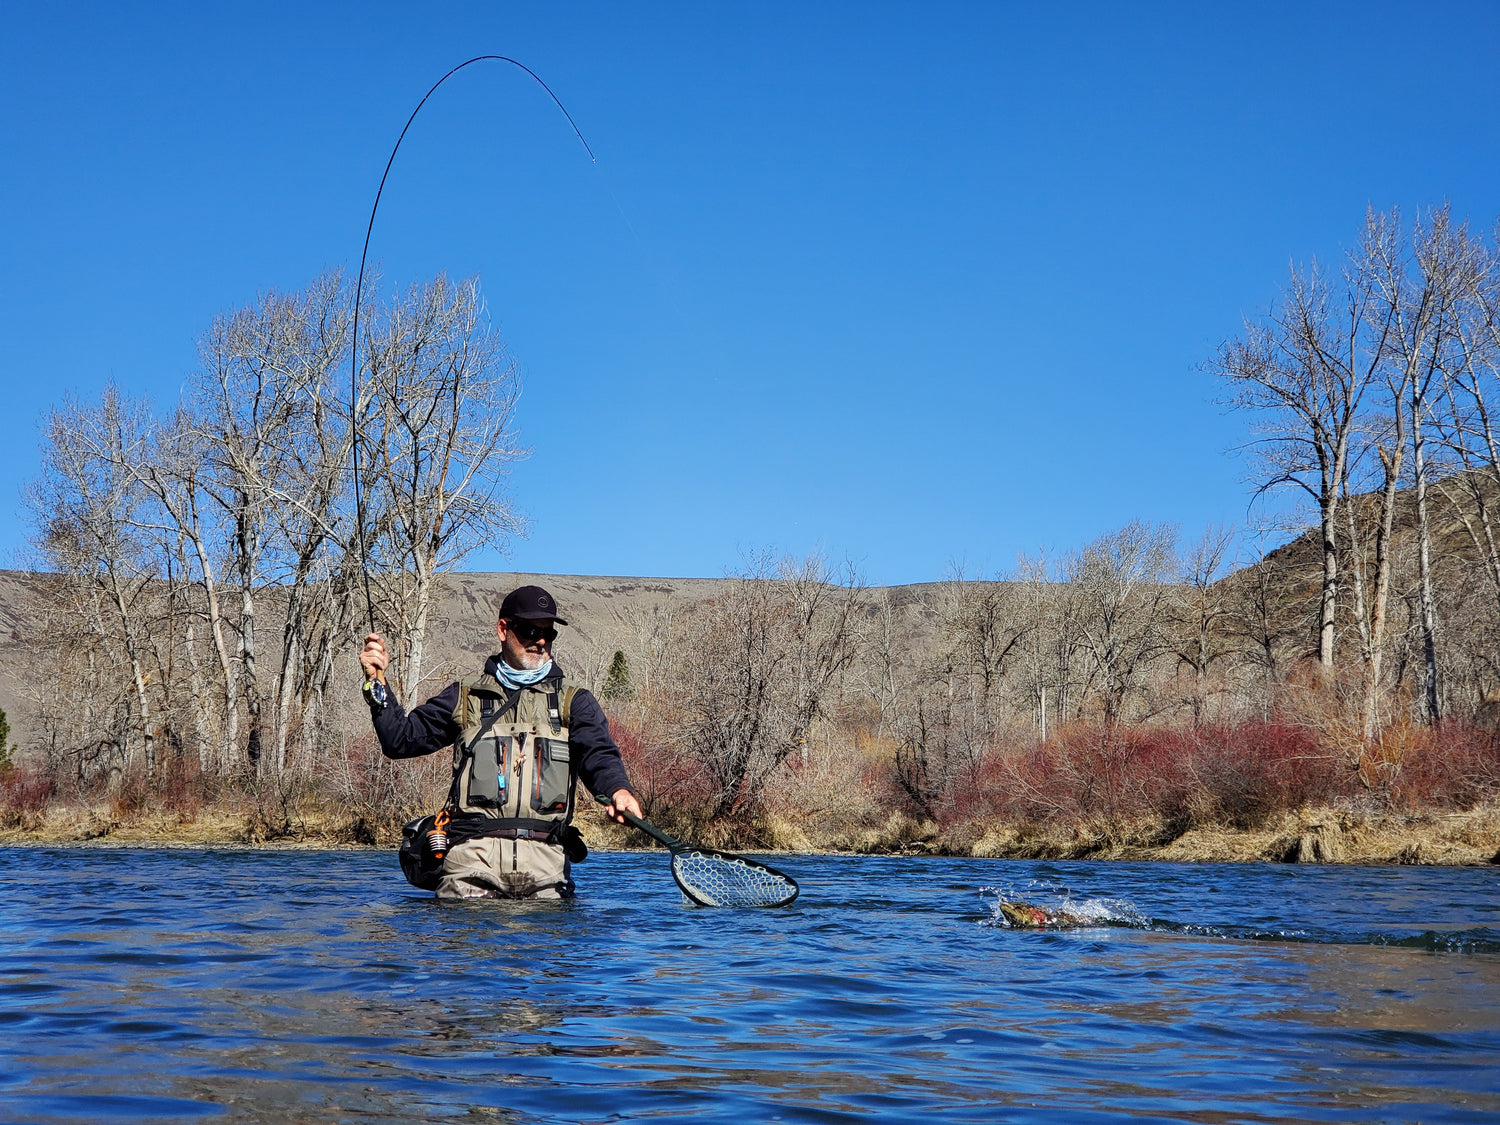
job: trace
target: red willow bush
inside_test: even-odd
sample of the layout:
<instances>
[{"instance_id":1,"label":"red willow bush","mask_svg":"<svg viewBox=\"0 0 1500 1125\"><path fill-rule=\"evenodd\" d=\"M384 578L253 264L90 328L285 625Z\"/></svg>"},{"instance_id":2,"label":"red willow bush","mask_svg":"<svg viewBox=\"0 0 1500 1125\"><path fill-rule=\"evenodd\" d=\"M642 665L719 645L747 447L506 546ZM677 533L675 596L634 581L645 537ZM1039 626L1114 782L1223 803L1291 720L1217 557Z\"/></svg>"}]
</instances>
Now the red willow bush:
<instances>
[{"instance_id":1,"label":"red willow bush","mask_svg":"<svg viewBox=\"0 0 1500 1125\"><path fill-rule=\"evenodd\" d=\"M662 816L674 813L691 816L704 814L712 804L714 796L712 782L699 763L662 747L659 742L643 736L629 720L611 715L610 726L633 787L647 817Z\"/></svg>"},{"instance_id":2,"label":"red willow bush","mask_svg":"<svg viewBox=\"0 0 1500 1125\"><path fill-rule=\"evenodd\" d=\"M1365 758L1351 758L1321 741L1313 729L1288 722L1270 721L1182 729L1072 724L1050 741L1006 754L990 752L943 804L943 825L990 818L1025 824L1125 823L1152 818L1185 826L1210 824L1254 829L1273 816L1310 805L1364 797L1390 808L1468 808L1500 790L1500 737L1471 727L1409 728L1377 748L1383 767L1374 785Z\"/></svg>"},{"instance_id":3,"label":"red willow bush","mask_svg":"<svg viewBox=\"0 0 1500 1125\"><path fill-rule=\"evenodd\" d=\"M57 777L49 771L13 766L0 771L0 827L25 827L41 816L57 797Z\"/></svg>"},{"instance_id":4,"label":"red willow bush","mask_svg":"<svg viewBox=\"0 0 1500 1125\"><path fill-rule=\"evenodd\" d=\"M1193 729L1075 725L1063 729L1055 739L1011 759L1012 794L1001 814L1022 822L1060 823L1102 819L1113 823L1153 818L1185 825L1214 823L1252 829L1280 811L1352 794L1358 783L1338 755L1319 746L1312 731L1288 724L1255 722L1230 726L1203 726Z\"/></svg>"},{"instance_id":5,"label":"red willow bush","mask_svg":"<svg viewBox=\"0 0 1500 1125\"><path fill-rule=\"evenodd\" d=\"M1406 811L1430 808L1467 809L1500 791L1500 733L1450 722L1436 728L1408 725L1388 729L1379 746L1381 761L1387 774L1384 787L1390 806Z\"/></svg>"}]
</instances>

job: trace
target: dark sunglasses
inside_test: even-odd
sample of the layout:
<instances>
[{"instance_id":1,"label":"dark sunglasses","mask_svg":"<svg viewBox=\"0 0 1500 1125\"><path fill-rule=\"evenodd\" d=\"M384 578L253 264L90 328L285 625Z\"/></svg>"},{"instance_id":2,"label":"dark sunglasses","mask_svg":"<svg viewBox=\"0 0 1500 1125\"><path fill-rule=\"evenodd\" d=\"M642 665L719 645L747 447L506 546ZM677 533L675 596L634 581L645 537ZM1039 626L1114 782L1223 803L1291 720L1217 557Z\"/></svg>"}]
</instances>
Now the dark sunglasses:
<instances>
[{"instance_id":1,"label":"dark sunglasses","mask_svg":"<svg viewBox=\"0 0 1500 1125\"><path fill-rule=\"evenodd\" d=\"M509 630L513 632L521 643L530 644L540 639L545 639L549 644L555 641L557 634L556 628L550 625L543 626L520 620L507 622Z\"/></svg>"}]
</instances>

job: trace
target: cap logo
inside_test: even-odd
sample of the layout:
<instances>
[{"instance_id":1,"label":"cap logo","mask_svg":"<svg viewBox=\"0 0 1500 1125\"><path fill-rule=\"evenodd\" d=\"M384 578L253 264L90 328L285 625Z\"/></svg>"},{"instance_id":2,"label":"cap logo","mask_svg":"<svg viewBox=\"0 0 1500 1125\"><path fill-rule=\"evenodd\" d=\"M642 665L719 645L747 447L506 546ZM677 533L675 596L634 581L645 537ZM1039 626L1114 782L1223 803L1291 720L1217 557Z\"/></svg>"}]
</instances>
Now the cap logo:
<instances>
[{"instance_id":1,"label":"cap logo","mask_svg":"<svg viewBox=\"0 0 1500 1125\"><path fill-rule=\"evenodd\" d=\"M540 595L537 600L539 606L545 608L550 605L549 598L545 595Z\"/></svg>"}]
</instances>

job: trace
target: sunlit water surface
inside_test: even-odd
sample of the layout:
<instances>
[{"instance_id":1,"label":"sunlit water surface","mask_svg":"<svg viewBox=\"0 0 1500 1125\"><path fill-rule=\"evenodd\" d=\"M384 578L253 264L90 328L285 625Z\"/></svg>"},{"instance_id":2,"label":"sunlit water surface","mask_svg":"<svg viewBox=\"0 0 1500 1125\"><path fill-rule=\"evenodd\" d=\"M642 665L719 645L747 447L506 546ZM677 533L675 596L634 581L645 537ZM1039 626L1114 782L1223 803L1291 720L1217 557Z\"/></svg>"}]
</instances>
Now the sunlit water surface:
<instances>
[{"instance_id":1,"label":"sunlit water surface","mask_svg":"<svg viewBox=\"0 0 1500 1125\"><path fill-rule=\"evenodd\" d=\"M1498 1121L1500 1110L1500 890L1494 869L1193 866L826 857L778 860L803 883L803 899L784 911L712 911L683 905L661 854L596 855L577 871L582 895L566 905L440 904L402 883L391 853L0 848L0 1119L7 1121L438 1121L593 1122L642 1119L828 1122L875 1118L897 1121ZM1070 932L1016 932L996 918L1000 892L1071 909L1096 923Z\"/></svg>"}]
</instances>

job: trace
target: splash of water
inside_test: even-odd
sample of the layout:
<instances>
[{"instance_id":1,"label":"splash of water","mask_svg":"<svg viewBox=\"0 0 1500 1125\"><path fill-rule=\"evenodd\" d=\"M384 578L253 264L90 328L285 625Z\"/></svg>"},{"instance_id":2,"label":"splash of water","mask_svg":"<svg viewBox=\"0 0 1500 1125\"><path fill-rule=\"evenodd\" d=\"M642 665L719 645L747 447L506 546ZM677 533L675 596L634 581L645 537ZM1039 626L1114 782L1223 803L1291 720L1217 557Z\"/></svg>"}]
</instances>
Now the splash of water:
<instances>
[{"instance_id":1,"label":"splash of water","mask_svg":"<svg viewBox=\"0 0 1500 1125\"><path fill-rule=\"evenodd\" d=\"M1071 927L1119 927L1143 929L1151 928L1152 922L1128 900L1115 897L1076 897L1068 887L1043 880L1032 879L1021 886L981 887L980 894L993 897L988 900L990 916L981 921L981 925L1014 928L1001 911L1001 903L1024 902L1040 908L1049 914L1067 918Z\"/></svg>"},{"instance_id":2,"label":"splash of water","mask_svg":"<svg viewBox=\"0 0 1500 1125\"><path fill-rule=\"evenodd\" d=\"M1001 903L1026 903L1064 920L1045 929L1126 928L1153 932L1223 940L1386 946L1452 954L1500 954L1500 930L1485 925L1447 931L1430 929L1418 932L1344 931L1321 931L1296 924L1277 927L1214 925L1149 917L1127 898L1100 896L1076 896L1068 886L1045 880L1031 879L1022 884L979 887L979 893L985 897L989 915L978 922L982 926L1009 929L1018 929L1002 914Z\"/></svg>"}]
</instances>

